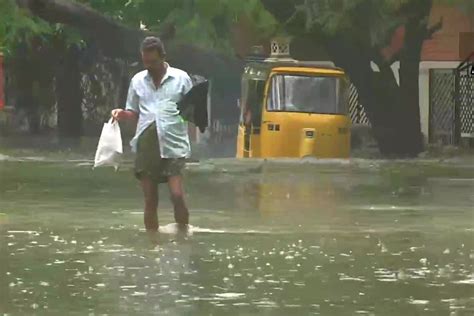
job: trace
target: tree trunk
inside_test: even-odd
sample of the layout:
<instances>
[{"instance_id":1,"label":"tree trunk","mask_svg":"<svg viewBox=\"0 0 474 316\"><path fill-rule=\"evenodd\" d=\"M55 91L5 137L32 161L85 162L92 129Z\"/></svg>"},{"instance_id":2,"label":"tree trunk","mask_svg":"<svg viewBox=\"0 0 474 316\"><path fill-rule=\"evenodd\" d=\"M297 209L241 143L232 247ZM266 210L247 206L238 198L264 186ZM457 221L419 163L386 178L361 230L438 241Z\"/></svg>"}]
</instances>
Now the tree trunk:
<instances>
[{"instance_id":1,"label":"tree trunk","mask_svg":"<svg viewBox=\"0 0 474 316\"><path fill-rule=\"evenodd\" d=\"M408 102L403 96L403 90L394 81L391 85L387 80L387 76L383 72L390 72L391 77L393 74L391 68L387 67L387 71L381 70L381 74L374 74L377 79L376 90L378 104L373 105L369 105L364 104L364 107L372 107L376 114L374 118L373 125L374 134L378 142L380 151L385 157L415 157L421 152L422 146L421 140L420 121L418 106L418 77L416 74L411 76L412 81L405 80L405 87L415 91L413 93L414 97ZM409 69L410 72L414 69Z\"/></svg>"},{"instance_id":2,"label":"tree trunk","mask_svg":"<svg viewBox=\"0 0 474 316\"><path fill-rule=\"evenodd\" d=\"M28 131L33 134L38 133L40 124L38 106L38 101L35 96L34 89L37 84L35 75L38 70L37 64L35 61L36 53L25 43L18 46L15 52L15 56L11 60L13 68L12 70L16 87L16 107L24 111L28 125Z\"/></svg>"},{"instance_id":3,"label":"tree trunk","mask_svg":"<svg viewBox=\"0 0 474 316\"><path fill-rule=\"evenodd\" d=\"M387 157L413 157L422 151L422 141L420 127L420 118L418 104L418 62L413 59L411 64L405 63L400 77L403 77L403 84L400 88L396 82L392 69L389 65L379 64L380 72L373 72L370 63L373 58L370 51L365 52L359 48L358 54L346 54L346 52L357 50L351 45L351 40L339 36L326 42L330 54L335 63L344 69L357 89L360 101L363 106L372 125L372 130L381 154Z\"/></svg>"},{"instance_id":4,"label":"tree trunk","mask_svg":"<svg viewBox=\"0 0 474 316\"><path fill-rule=\"evenodd\" d=\"M421 130L419 96L419 68L421 57L422 47L425 39L430 38L432 34L442 27L442 21L428 29L427 21L432 7L432 0L425 1L414 1L408 4L407 11L409 12L407 22L405 25L405 35L404 46L400 54L400 85L397 106L402 124L400 131L399 141L405 144L397 150L396 154L413 157L416 156L423 151L423 136Z\"/></svg>"},{"instance_id":5,"label":"tree trunk","mask_svg":"<svg viewBox=\"0 0 474 316\"><path fill-rule=\"evenodd\" d=\"M56 95L58 107L58 135L60 138L61 142L66 143L71 139L78 139L82 134L83 117L81 106L82 102L81 75L78 63L78 48L72 47L67 49L60 59L56 75Z\"/></svg>"},{"instance_id":6,"label":"tree trunk","mask_svg":"<svg viewBox=\"0 0 474 316\"><path fill-rule=\"evenodd\" d=\"M422 44L425 38L417 34L416 28L413 24L418 22L414 21L406 25L406 37L404 50L400 57L400 96L398 104L401 113L405 113L403 135L407 140L406 154L410 156L415 156L422 152L423 148L423 137L421 130L419 96L419 67L421 55Z\"/></svg>"},{"instance_id":7,"label":"tree trunk","mask_svg":"<svg viewBox=\"0 0 474 316\"><path fill-rule=\"evenodd\" d=\"M423 151L423 136L421 132L420 112L419 103L419 88L418 84L419 80L419 57L417 61L412 61L400 60L400 96L398 104L400 111L400 115L402 115L403 122L401 132L402 132L400 141L405 142L405 147L400 149L400 154L404 154L412 157L416 156Z\"/></svg>"}]
</instances>

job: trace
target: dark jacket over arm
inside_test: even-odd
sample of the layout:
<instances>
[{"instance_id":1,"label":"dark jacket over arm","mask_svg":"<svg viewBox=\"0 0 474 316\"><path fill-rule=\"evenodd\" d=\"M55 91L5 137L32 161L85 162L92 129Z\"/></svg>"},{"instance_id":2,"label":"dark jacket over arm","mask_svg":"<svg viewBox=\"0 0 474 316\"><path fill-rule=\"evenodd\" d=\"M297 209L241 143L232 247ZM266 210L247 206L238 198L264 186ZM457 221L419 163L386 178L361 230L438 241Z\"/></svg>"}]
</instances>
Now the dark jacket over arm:
<instances>
[{"instance_id":1,"label":"dark jacket over arm","mask_svg":"<svg viewBox=\"0 0 474 316\"><path fill-rule=\"evenodd\" d=\"M208 98L209 82L204 78L200 76L190 75L193 82L193 87L183 98L178 104L178 109L183 119L187 121L192 123L199 128L199 129L202 134L208 126L208 113L207 108Z\"/></svg>"}]
</instances>

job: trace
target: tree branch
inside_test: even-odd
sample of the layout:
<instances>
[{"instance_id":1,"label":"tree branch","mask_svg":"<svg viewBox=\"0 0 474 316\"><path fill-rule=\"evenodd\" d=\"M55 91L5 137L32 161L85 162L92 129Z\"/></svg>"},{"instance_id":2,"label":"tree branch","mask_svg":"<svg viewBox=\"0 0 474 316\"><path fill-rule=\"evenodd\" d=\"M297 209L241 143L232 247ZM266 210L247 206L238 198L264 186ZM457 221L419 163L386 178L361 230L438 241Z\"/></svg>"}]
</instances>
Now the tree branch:
<instances>
[{"instance_id":1,"label":"tree branch","mask_svg":"<svg viewBox=\"0 0 474 316\"><path fill-rule=\"evenodd\" d=\"M434 34L435 33L442 29L443 25L443 18L442 16L438 22L427 29L426 35L425 39L432 39L432 37Z\"/></svg>"},{"instance_id":2,"label":"tree branch","mask_svg":"<svg viewBox=\"0 0 474 316\"><path fill-rule=\"evenodd\" d=\"M302 0L261 0L262 3L265 9L273 15L279 22L283 24L289 20L293 15L295 11L295 5L301 4Z\"/></svg>"}]
</instances>

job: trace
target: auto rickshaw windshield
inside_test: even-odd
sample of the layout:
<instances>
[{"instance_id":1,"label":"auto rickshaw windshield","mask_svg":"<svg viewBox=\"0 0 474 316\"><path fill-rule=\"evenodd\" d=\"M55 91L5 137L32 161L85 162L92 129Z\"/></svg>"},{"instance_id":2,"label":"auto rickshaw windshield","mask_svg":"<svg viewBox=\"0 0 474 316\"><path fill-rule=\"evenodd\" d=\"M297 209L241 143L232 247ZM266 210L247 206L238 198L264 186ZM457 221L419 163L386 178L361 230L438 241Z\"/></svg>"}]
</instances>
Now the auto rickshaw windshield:
<instances>
[{"instance_id":1,"label":"auto rickshaw windshield","mask_svg":"<svg viewBox=\"0 0 474 316\"><path fill-rule=\"evenodd\" d=\"M296 112L326 114L345 114L347 110L347 106L345 104L347 89L343 78L331 76L317 76L280 74L273 76L267 105L268 111Z\"/></svg>"}]
</instances>

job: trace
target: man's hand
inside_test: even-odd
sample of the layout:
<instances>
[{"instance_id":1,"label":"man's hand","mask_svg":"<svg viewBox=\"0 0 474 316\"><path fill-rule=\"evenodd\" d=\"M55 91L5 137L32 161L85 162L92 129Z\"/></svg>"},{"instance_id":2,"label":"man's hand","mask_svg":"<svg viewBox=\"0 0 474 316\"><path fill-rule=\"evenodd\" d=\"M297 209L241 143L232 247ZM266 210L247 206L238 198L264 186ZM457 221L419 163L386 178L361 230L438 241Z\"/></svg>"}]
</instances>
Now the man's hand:
<instances>
[{"instance_id":1,"label":"man's hand","mask_svg":"<svg viewBox=\"0 0 474 316\"><path fill-rule=\"evenodd\" d=\"M124 110L119 108L120 109L115 109L111 111L111 115L114 120L121 121L119 120L123 119L123 112L125 112Z\"/></svg>"},{"instance_id":2,"label":"man's hand","mask_svg":"<svg viewBox=\"0 0 474 316\"><path fill-rule=\"evenodd\" d=\"M124 110L119 108L111 111L111 115L113 119L118 121L125 120L136 120L138 117L137 113L136 113L133 111Z\"/></svg>"}]
</instances>

